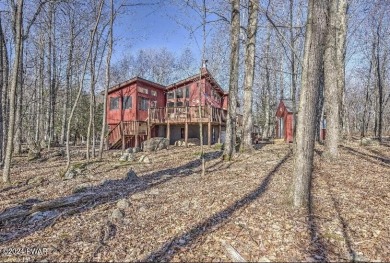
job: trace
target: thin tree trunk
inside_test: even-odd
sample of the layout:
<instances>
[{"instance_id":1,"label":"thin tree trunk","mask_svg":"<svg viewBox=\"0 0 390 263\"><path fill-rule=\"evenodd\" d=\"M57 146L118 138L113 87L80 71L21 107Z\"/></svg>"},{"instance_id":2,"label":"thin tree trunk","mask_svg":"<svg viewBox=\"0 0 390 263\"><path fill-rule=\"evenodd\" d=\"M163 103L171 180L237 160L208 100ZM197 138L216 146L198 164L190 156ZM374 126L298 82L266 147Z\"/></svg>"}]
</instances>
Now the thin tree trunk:
<instances>
[{"instance_id":1,"label":"thin tree trunk","mask_svg":"<svg viewBox=\"0 0 390 263\"><path fill-rule=\"evenodd\" d=\"M267 138L269 137L270 125L269 127L270 121L270 102L271 90L270 73L270 69L269 71L270 65L270 59L269 61L270 54L270 50L271 30L269 26L267 31L266 50L266 81L265 88L264 109L264 119L265 117L262 138Z\"/></svg>"},{"instance_id":2,"label":"thin tree trunk","mask_svg":"<svg viewBox=\"0 0 390 263\"><path fill-rule=\"evenodd\" d=\"M2 144L1 151L2 153L1 164L3 164L4 160L7 142L8 119L9 102L8 95L8 88L9 68L8 53L6 44L5 40L4 35L4 33L0 44L2 48L2 56L3 70L0 74L2 74L2 81L3 79L1 98L2 104L1 108L3 125L1 130L0 131L2 134ZM2 27L2 25L0 29L3 34Z\"/></svg>"},{"instance_id":3,"label":"thin tree trunk","mask_svg":"<svg viewBox=\"0 0 390 263\"><path fill-rule=\"evenodd\" d=\"M1 17L0 18L0 71L1 69L0 76L0 127L0 162L2 163L4 153L3 148L3 143L4 135L3 131L4 127L3 108L6 99L2 95L5 91L4 92L5 84L5 74L2 73L6 70L5 60L4 56L6 55L6 47L4 37L2 24Z\"/></svg>"},{"instance_id":4,"label":"thin tree trunk","mask_svg":"<svg viewBox=\"0 0 390 263\"><path fill-rule=\"evenodd\" d=\"M74 19L72 16L70 23L70 32L69 39L70 45L68 55L68 62L66 72L65 101L63 107L62 116L61 127L61 131L60 144L63 145L65 140L66 126L68 111L70 92L71 85L72 81L72 63L73 59L74 41L75 37L74 30Z\"/></svg>"},{"instance_id":5,"label":"thin tree trunk","mask_svg":"<svg viewBox=\"0 0 390 263\"><path fill-rule=\"evenodd\" d=\"M3 183L10 183L10 169L12 156L13 146L13 142L15 123L15 104L16 94L18 83L19 67L20 63L22 42L23 12L24 0L18 0L16 7L15 13L15 22L14 26L15 28L14 32L15 46L15 52L14 56L13 69L11 79L11 84L9 98L10 98L9 113L9 120L7 136L7 145L5 155L5 159L3 173Z\"/></svg>"},{"instance_id":6,"label":"thin tree trunk","mask_svg":"<svg viewBox=\"0 0 390 263\"><path fill-rule=\"evenodd\" d=\"M23 56L24 46L24 42L23 39L21 45L20 60L18 82L18 86L17 88L19 92L17 92L16 101L17 101L16 106L15 132L14 139L14 152L16 155L20 155L22 150L21 148L22 140L22 113L23 93L24 65L23 60L24 60Z\"/></svg>"},{"instance_id":7,"label":"thin tree trunk","mask_svg":"<svg viewBox=\"0 0 390 263\"><path fill-rule=\"evenodd\" d=\"M377 36L376 51L376 83L378 94L378 101L377 110L378 118L377 135L379 140L382 141L382 135L383 115L383 92L382 77L381 73L380 56L380 29L381 25L380 23L377 27L377 33L376 31Z\"/></svg>"},{"instance_id":8,"label":"thin tree trunk","mask_svg":"<svg viewBox=\"0 0 390 263\"><path fill-rule=\"evenodd\" d=\"M320 78L321 66L323 62L323 47L325 39L327 8L327 0L309 0L307 25L304 50L304 54L302 78L302 85L300 99L296 136L296 145L294 169L294 186L293 203L295 207L306 205L308 201L309 195L310 180L312 171L315 136L316 110L316 105L318 101L318 88L320 84Z\"/></svg>"},{"instance_id":9,"label":"thin tree trunk","mask_svg":"<svg viewBox=\"0 0 390 263\"><path fill-rule=\"evenodd\" d=\"M206 69L205 53L206 35L206 2L207 1L203 0L202 9L202 25L203 37L202 56L200 72L200 73L198 85L199 94L199 103L198 110L200 119L199 124L200 144L201 150L200 159L201 157L202 169L201 176L205 176L205 162L203 144L203 125L202 120L203 122L202 109L202 93L207 91L203 89L202 80L202 71L204 67ZM205 109L206 107L206 100L205 102ZM205 83L206 85L206 80Z\"/></svg>"},{"instance_id":10,"label":"thin tree trunk","mask_svg":"<svg viewBox=\"0 0 390 263\"><path fill-rule=\"evenodd\" d=\"M293 121L293 139L295 143L296 141L296 125L297 121L296 106L296 97L297 81L297 77L295 55L295 43L293 27L293 14L294 0L290 0L290 34L291 56L291 97L292 101Z\"/></svg>"},{"instance_id":11,"label":"thin tree trunk","mask_svg":"<svg viewBox=\"0 0 390 263\"><path fill-rule=\"evenodd\" d=\"M70 167L71 162L70 153L69 143L70 135L70 130L73 116L79 100L81 95L84 82L85 74L89 59L90 59L92 51L93 44L93 40L95 36L100 19L102 11L104 0L100 0L99 7L98 17L97 17L94 28L92 32L87 55L82 71L81 76L81 80L80 80L78 92L69 117L67 126L66 145L67 162L65 170L66 173Z\"/></svg>"},{"instance_id":12,"label":"thin tree trunk","mask_svg":"<svg viewBox=\"0 0 390 263\"><path fill-rule=\"evenodd\" d=\"M240 22L240 0L231 0L231 20L230 42L231 47L230 62L230 69L229 92L229 99L227 116L226 131L226 138L224 150L223 159L228 161L231 160L232 156L235 151L236 137L236 118L237 114L236 111L237 107L238 91L238 84L239 62L239 44Z\"/></svg>"},{"instance_id":13,"label":"thin tree trunk","mask_svg":"<svg viewBox=\"0 0 390 263\"><path fill-rule=\"evenodd\" d=\"M257 33L258 15L258 1L254 0L249 0L247 39L245 69L244 92L244 98L243 135L243 139L241 147L241 151L249 151L253 149L252 144L253 115L252 109L253 105L253 83L254 77L255 57L256 37Z\"/></svg>"},{"instance_id":14,"label":"thin tree trunk","mask_svg":"<svg viewBox=\"0 0 390 263\"><path fill-rule=\"evenodd\" d=\"M113 0L111 0L111 9L109 39L107 55L106 62L106 83L104 95L103 116L101 132L99 149L98 160L101 160L102 158L103 151L104 141L106 130L107 121L106 118L107 99L108 91L110 84L111 74L110 76L111 59L113 47L113 34L114 12L114 4Z\"/></svg>"}]
</instances>

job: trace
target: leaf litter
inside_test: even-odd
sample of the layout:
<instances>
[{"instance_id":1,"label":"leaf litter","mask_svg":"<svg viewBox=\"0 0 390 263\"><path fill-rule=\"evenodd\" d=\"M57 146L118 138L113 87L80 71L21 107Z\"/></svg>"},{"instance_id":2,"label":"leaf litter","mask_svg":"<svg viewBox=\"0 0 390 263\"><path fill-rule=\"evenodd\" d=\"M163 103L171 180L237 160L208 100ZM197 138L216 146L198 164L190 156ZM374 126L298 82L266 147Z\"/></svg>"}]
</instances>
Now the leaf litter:
<instances>
[{"instance_id":1,"label":"leaf litter","mask_svg":"<svg viewBox=\"0 0 390 263\"><path fill-rule=\"evenodd\" d=\"M239 154L230 162L221 162L221 151L211 148L206 150L206 175L201 177L199 153L199 147L182 148L176 147L154 153L148 153L151 164L127 163L118 163L117 152L106 152L102 162L93 161L87 164L81 174L70 180L64 180L59 175L65 164L64 158L51 158L53 152L44 152L43 161L28 162L26 156L16 157L12 171L13 185L0 187L0 247L4 252L11 248L47 248L47 253L32 255L0 253L0 260L12 262L24 260L77 261L256 261L264 262L289 261L390 261L390 149L389 145L361 147L356 143L350 143L340 147L340 158L332 162L322 156L323 146L316 146L310 207L298 209L292 208L291 197L293 181L293 158L290 145L278 145L266 144L249 154ZM73 148L72 153L77 162L84 163L82 150ZM143 154L138 152L136 160Z\"/></svg>"}]
</instances>

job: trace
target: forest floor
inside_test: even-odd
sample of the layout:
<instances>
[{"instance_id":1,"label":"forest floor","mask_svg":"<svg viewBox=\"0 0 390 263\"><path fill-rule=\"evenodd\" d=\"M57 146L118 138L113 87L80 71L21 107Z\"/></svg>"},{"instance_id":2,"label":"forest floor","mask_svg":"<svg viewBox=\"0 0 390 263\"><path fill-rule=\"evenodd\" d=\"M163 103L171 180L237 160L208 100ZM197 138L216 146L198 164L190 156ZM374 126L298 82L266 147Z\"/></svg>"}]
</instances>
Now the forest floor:
<instances>
[{"instance_id":1,"label":"forest floor","mask_svg":"<svg viewBox=\"0 0 390 263\"><path fill-rule=\"evenodd\" d=\"M103 162L89 162L80 175L70 180L65 180L58 175L65 164L65 158L53 155L54 150L44 152L43 160L27 162L27 156L15 157L12 169L13 186L0 186L0 261L169 261L390 261L390 143L379 146L359 146L359 142L349 142L340 147L340 157L335 162L328 162L322 155L324 146L316 145L311 197L308 207L297 209L292 208L291 199L293 160L290 144L272 144L260 145L252 154L238 154L232 162L222 162L220 149L206 148L206 174L202 177L200 173L199 147L184 148L176 147L148 154L151 164L120 163L111 150L105 153ZM81 148L75 149L73 159L82 163ZM130 168L136 173L137 177L125 178Z\"/></svg>"}]
</instances>

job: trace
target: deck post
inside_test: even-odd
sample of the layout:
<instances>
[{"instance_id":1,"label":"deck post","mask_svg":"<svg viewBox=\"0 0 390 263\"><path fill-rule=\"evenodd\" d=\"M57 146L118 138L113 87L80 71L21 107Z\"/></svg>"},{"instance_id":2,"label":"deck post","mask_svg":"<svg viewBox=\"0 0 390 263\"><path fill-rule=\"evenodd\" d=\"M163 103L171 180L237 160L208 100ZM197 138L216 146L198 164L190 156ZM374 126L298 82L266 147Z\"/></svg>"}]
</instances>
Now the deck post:
<instances>
[{"instance_id":1,"label":"deck post","mask_svg":"<svg viewBox=\"0 0 390 263\"><path fill-rule=\"evenodd\" d=\"M222 111L220 108L218 111L219 128L218 137L218 144L221 144L221 139L222 123Z\"/></svg>"},{"instance_id":2,"label":"deck post","mask_svg":"<svg viewBox=\"0 0 390 263\"><path fill-rule=\"evenodd\" d=\"M222 130L221 123L219 124L218 139L218 144L221 144L221 132Z\"/></svg>"},{"instance_id":3,"label":"deck post","mask_svg":"<svg viewBox=\"0 0 390 263\"><path fill-rule=\"evenodd\" d=\"M150 107L148 108L148 112L147 127L147 140L150 140L151 136L151 128L150 123L151 125L150 118L151 116L150 111Z\"/></svg>"},{"instance_id":4,"label":"deck post","mask_svg":"<svg viewBox=\"0 0 390 263\"><path fill-rule=\"evenodd\" d=\"M188 106L186 106L185 111L186 115L185 120L185 147L188 147Z\"/></svg>"},{"instance_id":5,"label":"deck post","mask_svg":"<svg viewBox=\"0 0 390 263\"><path fill-rule=\"evenodd\" d=\"M125 139L124 124L122 120L120 124L121 133L122 149L122 154L125 150Z\"/></svg>"},{"instance_id":6,"label":"deck post","mask_svg":"<svg viewBox=\"0 0 390 263\"><path fill-rule=\"evenodd\" d=\"M209 107L209 111L208 126L208 146L211 147L211 140L212 128L211 130L212 126L211 123L212 119L212 115L213 114L212 112L213 110L210 104Z\"/></svg>"},{"instance_id":7,"label":"deck post","mask_svg":"<svg viewBox=\"0 0 390 263\"><path fill-rule=\"evenodd\" d=\"M169 141L169 145L170 143L170 123L168 118L167 123L167 132L166 130L167 134L167 138Z\"/></svg>"},{"instance_id":8,"label":"deck post","mask_svg":"<svg viewBox=\"0 0 390 263\"><path fill-rule=\"evenodd\" d=\"M211 147L211 137L212 131L211 133L212 129L211 129L212 127L211 122L209 119L208 126L208 146Z\"/></svg>"},{"instance_id":9,"label":"deck post","mask_svg":"<svg viewBox=\"0 0 390 263\"><path fill-rule=\"evenodd\" d=\"M138 137L139 131L138 131L139 129L139 124L136 120L135 125L135 148L139 148L139 135Z\"/></svg>"}]
</instances>

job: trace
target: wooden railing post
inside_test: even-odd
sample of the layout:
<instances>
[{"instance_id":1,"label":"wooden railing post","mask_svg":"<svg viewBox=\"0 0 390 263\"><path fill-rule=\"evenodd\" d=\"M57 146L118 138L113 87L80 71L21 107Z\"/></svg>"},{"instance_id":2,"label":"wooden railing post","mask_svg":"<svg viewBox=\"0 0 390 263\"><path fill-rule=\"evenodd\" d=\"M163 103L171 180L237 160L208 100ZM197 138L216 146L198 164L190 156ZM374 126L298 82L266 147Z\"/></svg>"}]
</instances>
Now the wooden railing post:
<instances>
[{"instance_id":1,"label":"wooden railing post","mask_svg":"<svg viewBox=\"0 0 390 263\"><path fill-rule=\"evenodd\" d=\"M208 146L211 147L211 141L212 127L211 123L212 119L212 108L210 104L209 107L207 108L209 108L208 129Z\"/></svg>"},{"instance_id":2,"label":"wooden railing post","mask_svg":"<svg viewBox=\"0 0 390 263\"><path fill-rule=\"evenodd\" d=\"M151 136L151 132L150 121L151 116L150 112L150 108L148 108L148 117L147 121L148 119L147 124L147 140L150 140Z\"/></svg>"},{"instance_id":3,"label":"wooden railing post","mask_svg":"<svg viewBox=\"0 0 390 263\"><path fill-rule=\"evenodd\" d=\"M186 105L185 110L186 113L185 118L185 147L188 147L188 108Z\"/></svg>"},{"instance_id":4,"label":"wooden railing post","mask_svg":"<svg viewBox=\"0 0 390 263\"><path fill-rule=\"evenodd\" d=\"M121 121L120 126L121 133L122 147L122 154L125 150L125 138L124 125L123 121Z\"/></svg>"}]
</instances>

